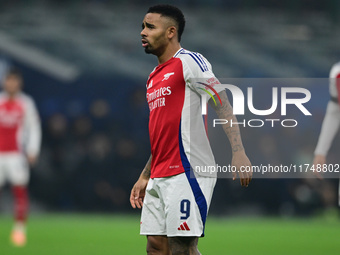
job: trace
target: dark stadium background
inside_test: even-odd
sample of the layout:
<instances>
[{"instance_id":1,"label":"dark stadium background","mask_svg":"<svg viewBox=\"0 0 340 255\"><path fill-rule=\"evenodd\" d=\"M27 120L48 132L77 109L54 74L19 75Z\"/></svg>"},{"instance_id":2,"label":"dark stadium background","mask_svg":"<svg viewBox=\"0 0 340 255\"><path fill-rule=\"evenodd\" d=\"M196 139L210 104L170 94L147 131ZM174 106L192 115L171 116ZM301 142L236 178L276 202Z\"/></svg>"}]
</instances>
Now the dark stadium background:
<instances>
[{"instance_id":1,"label":"dark stadium background","mask_svg":"<svg viewBox=\"0 0 340 255\"><path fill-rule=\"evenodd\" d=\"M0 73L8 66L17 66L22 70L25 82L25 90L35 98L42 120L43 134L42 153L38 164L33 170L29 188L32 201L31 206L32 215L36 212L86 212L131 213L128 197L132 186L138 177L150 153L147 128L148 110L145 100L145 84L148 75L156 64L156 57L144 54L140 41L141 22L148 6L167 1L112 1L98 0L28 1L0 1ZM327 78L331 67L340 57L340 1L297 0L285 1L236 0L182 1L170 1L182 8L188 22L183 37L182 46L190 50L201 52L211 63L217 77L255 78L272 77L288 77ZM247 189L241 189L238 184L228 180L218 180L210 212L215 215L248 215L309 216L337 206L337 180L283 179L255 179ZM315 110L312 119L300 122L298 139L292 134L280 135L276 130L260 129L243 131L244 143L250 158L253 162L277 163L288 164L299 161L311 163L326 105L329 98L327 86L314 85L310 88L312 95L319 95L318 99L312 101L310 106ZM4 214L11 211L11 195L8 187L1 193L0 206ZM339 162L339 147L338 143L333 145L329 158L331 162ZM266 91L261 96L270 96Z\"/></svg>"}]
</instances>

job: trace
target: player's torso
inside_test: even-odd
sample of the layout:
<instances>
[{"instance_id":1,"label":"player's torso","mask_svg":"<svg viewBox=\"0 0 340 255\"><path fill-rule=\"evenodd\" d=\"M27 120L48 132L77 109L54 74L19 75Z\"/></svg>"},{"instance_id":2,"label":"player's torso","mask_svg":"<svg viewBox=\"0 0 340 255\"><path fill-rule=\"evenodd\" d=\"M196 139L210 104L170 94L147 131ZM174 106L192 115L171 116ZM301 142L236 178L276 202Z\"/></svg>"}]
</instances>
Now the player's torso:
<instances>
[{"instance_id":1,"label":"player's torso","mask_svg":"<svg viewBox=\"0 0 340 255\"><path fill-rule=\"evenodd\" d=\"M12 99L8 98L6 95L2 94L0 96L0 152L10 152L19 150L18 137L18 132L21 128L23 124L25 113L25 109L24 102L20 96L16 97Z\"/></svg>"},{"instance_id":2,"label":"player's torso","mask_svg":"<svg viewBox=\"0 0 340 255\"><path fill-rule=\"evenodd\" d=\"M181 162L179 147L179 140L181 116L185 95L185 82L183 72L183 66L182 61L178 58L173 58L163 64L158 66L150 75L147 84L147 101L149 106L150 112L149 127L151 147L153 159L152 160L152 176L161 177L168 176L180 173L184 171Z\"/></svg>"},{"instance_id":3,"label":"player's torso","mask_svg":"<svg viewBox=\"0 0 340 255\"><path fill-rule=\"evenodd\" d=\"M150 119L155 119L171 123L174 118L179 118L178 113L180 113L182 107L181 102L183 103L185 90L185 80L184 82L182 63L180 59L176 58L172 58L172 59L162 65L158 66L150 76L147 83L147 101L149 106L150 114ZM164 113L168 116L163 116Z\"/></svg>"}]
</instances>

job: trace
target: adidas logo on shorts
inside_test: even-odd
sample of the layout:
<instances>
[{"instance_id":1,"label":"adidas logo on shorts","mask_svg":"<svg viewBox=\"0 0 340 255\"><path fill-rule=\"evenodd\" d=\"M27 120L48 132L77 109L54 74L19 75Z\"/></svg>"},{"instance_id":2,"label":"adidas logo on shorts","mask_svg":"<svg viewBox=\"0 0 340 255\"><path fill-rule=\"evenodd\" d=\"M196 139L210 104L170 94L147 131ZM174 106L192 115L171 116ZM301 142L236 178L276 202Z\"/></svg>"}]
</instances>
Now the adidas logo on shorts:
<instances>
[{"instance_id":1,"label":"adidas logo on shorts","mask_svg":"<svg viewBox=\"0 0 340 255\"><path fill-rule=\"evenodd\" d=\"M180 226L179 228L178 226L178 230L190 231L190 229L186 222L183 222Z\"/></svg>"}]
</instances>

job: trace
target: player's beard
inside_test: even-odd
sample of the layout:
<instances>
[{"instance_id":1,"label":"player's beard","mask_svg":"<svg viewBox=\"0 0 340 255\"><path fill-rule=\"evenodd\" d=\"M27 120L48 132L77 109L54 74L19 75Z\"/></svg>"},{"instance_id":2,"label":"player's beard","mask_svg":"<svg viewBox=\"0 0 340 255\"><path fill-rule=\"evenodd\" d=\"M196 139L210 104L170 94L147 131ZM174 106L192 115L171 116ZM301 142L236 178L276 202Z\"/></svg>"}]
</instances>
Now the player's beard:
<instances>
[{"instance_id":1,"label":"player's beard","mask_svg":"<svg viewBox=\"0 0 340 255\"><path fill-rule=\"evenodd\" d=\"M152 47L148 41L148 45L144 48L146 49L144 49L146 54L153 54L154 52L153 48Z\"/></svg>"},{"instance_id":2,"label":"player's beard","mask_svg":"<svg viewBox=\"0 0 340 255\"><path fill-rule=\"evenodd\" d=\"M156 48L149 44L145 47L145 53L148 54L152 54L156 56L160 56L164 51L165 50L165 46L163 45L161 45Z\"/></svg>"},{"instance_id":3,"label":"player's beard","mask_svg":"<svg viewBox=\"0 0 340 255\"><path fill-rule=\"evenodd\" d=\"M148 47L149 46L145 47L145 53L147 54L151 54L154 52Z\"/></svg>"}]
</instances>

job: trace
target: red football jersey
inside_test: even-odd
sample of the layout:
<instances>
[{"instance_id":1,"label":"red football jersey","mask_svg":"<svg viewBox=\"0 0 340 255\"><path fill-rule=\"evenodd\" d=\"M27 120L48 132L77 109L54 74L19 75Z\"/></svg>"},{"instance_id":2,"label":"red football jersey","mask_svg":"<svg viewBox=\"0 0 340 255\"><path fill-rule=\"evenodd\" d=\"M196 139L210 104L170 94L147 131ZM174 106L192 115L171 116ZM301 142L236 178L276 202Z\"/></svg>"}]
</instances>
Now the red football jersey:
<instances>
[{"instance_id":1,"label":"red football jersey","mask_svg":"<svg viewBox=\"0 0 340 255\"><path fill-rule=\"evenodd\" d=\"M194 81L196 79L202 79L204 83L212 85L218 83L218 81L211 70L211 65L202 55L181 49L170 60L156 67L150 75L147 84L147 94L146 96L150 111L149 124L149 129L152 159L151 168L151 178L165 177L179 174L189 170L194 165L216 165L205 130L201 114L200 95L203 90L197 89L200 84Z\"/></svg>"},{"instance_id":2,"label":"red football jersey","mask_svg":"<svg viewBox=\"0 0 340 255\"><path fill-rule=\"evenodd\" d=\"M39 118L32 99L23 93L18 94L15 98L9 98L6 93L2 92L0 95L0 153L15 152L19 152L23 151L28 154L33 155L37 155L39 151L40 147L41 134Z\"/></svg>"}]
</instances>

